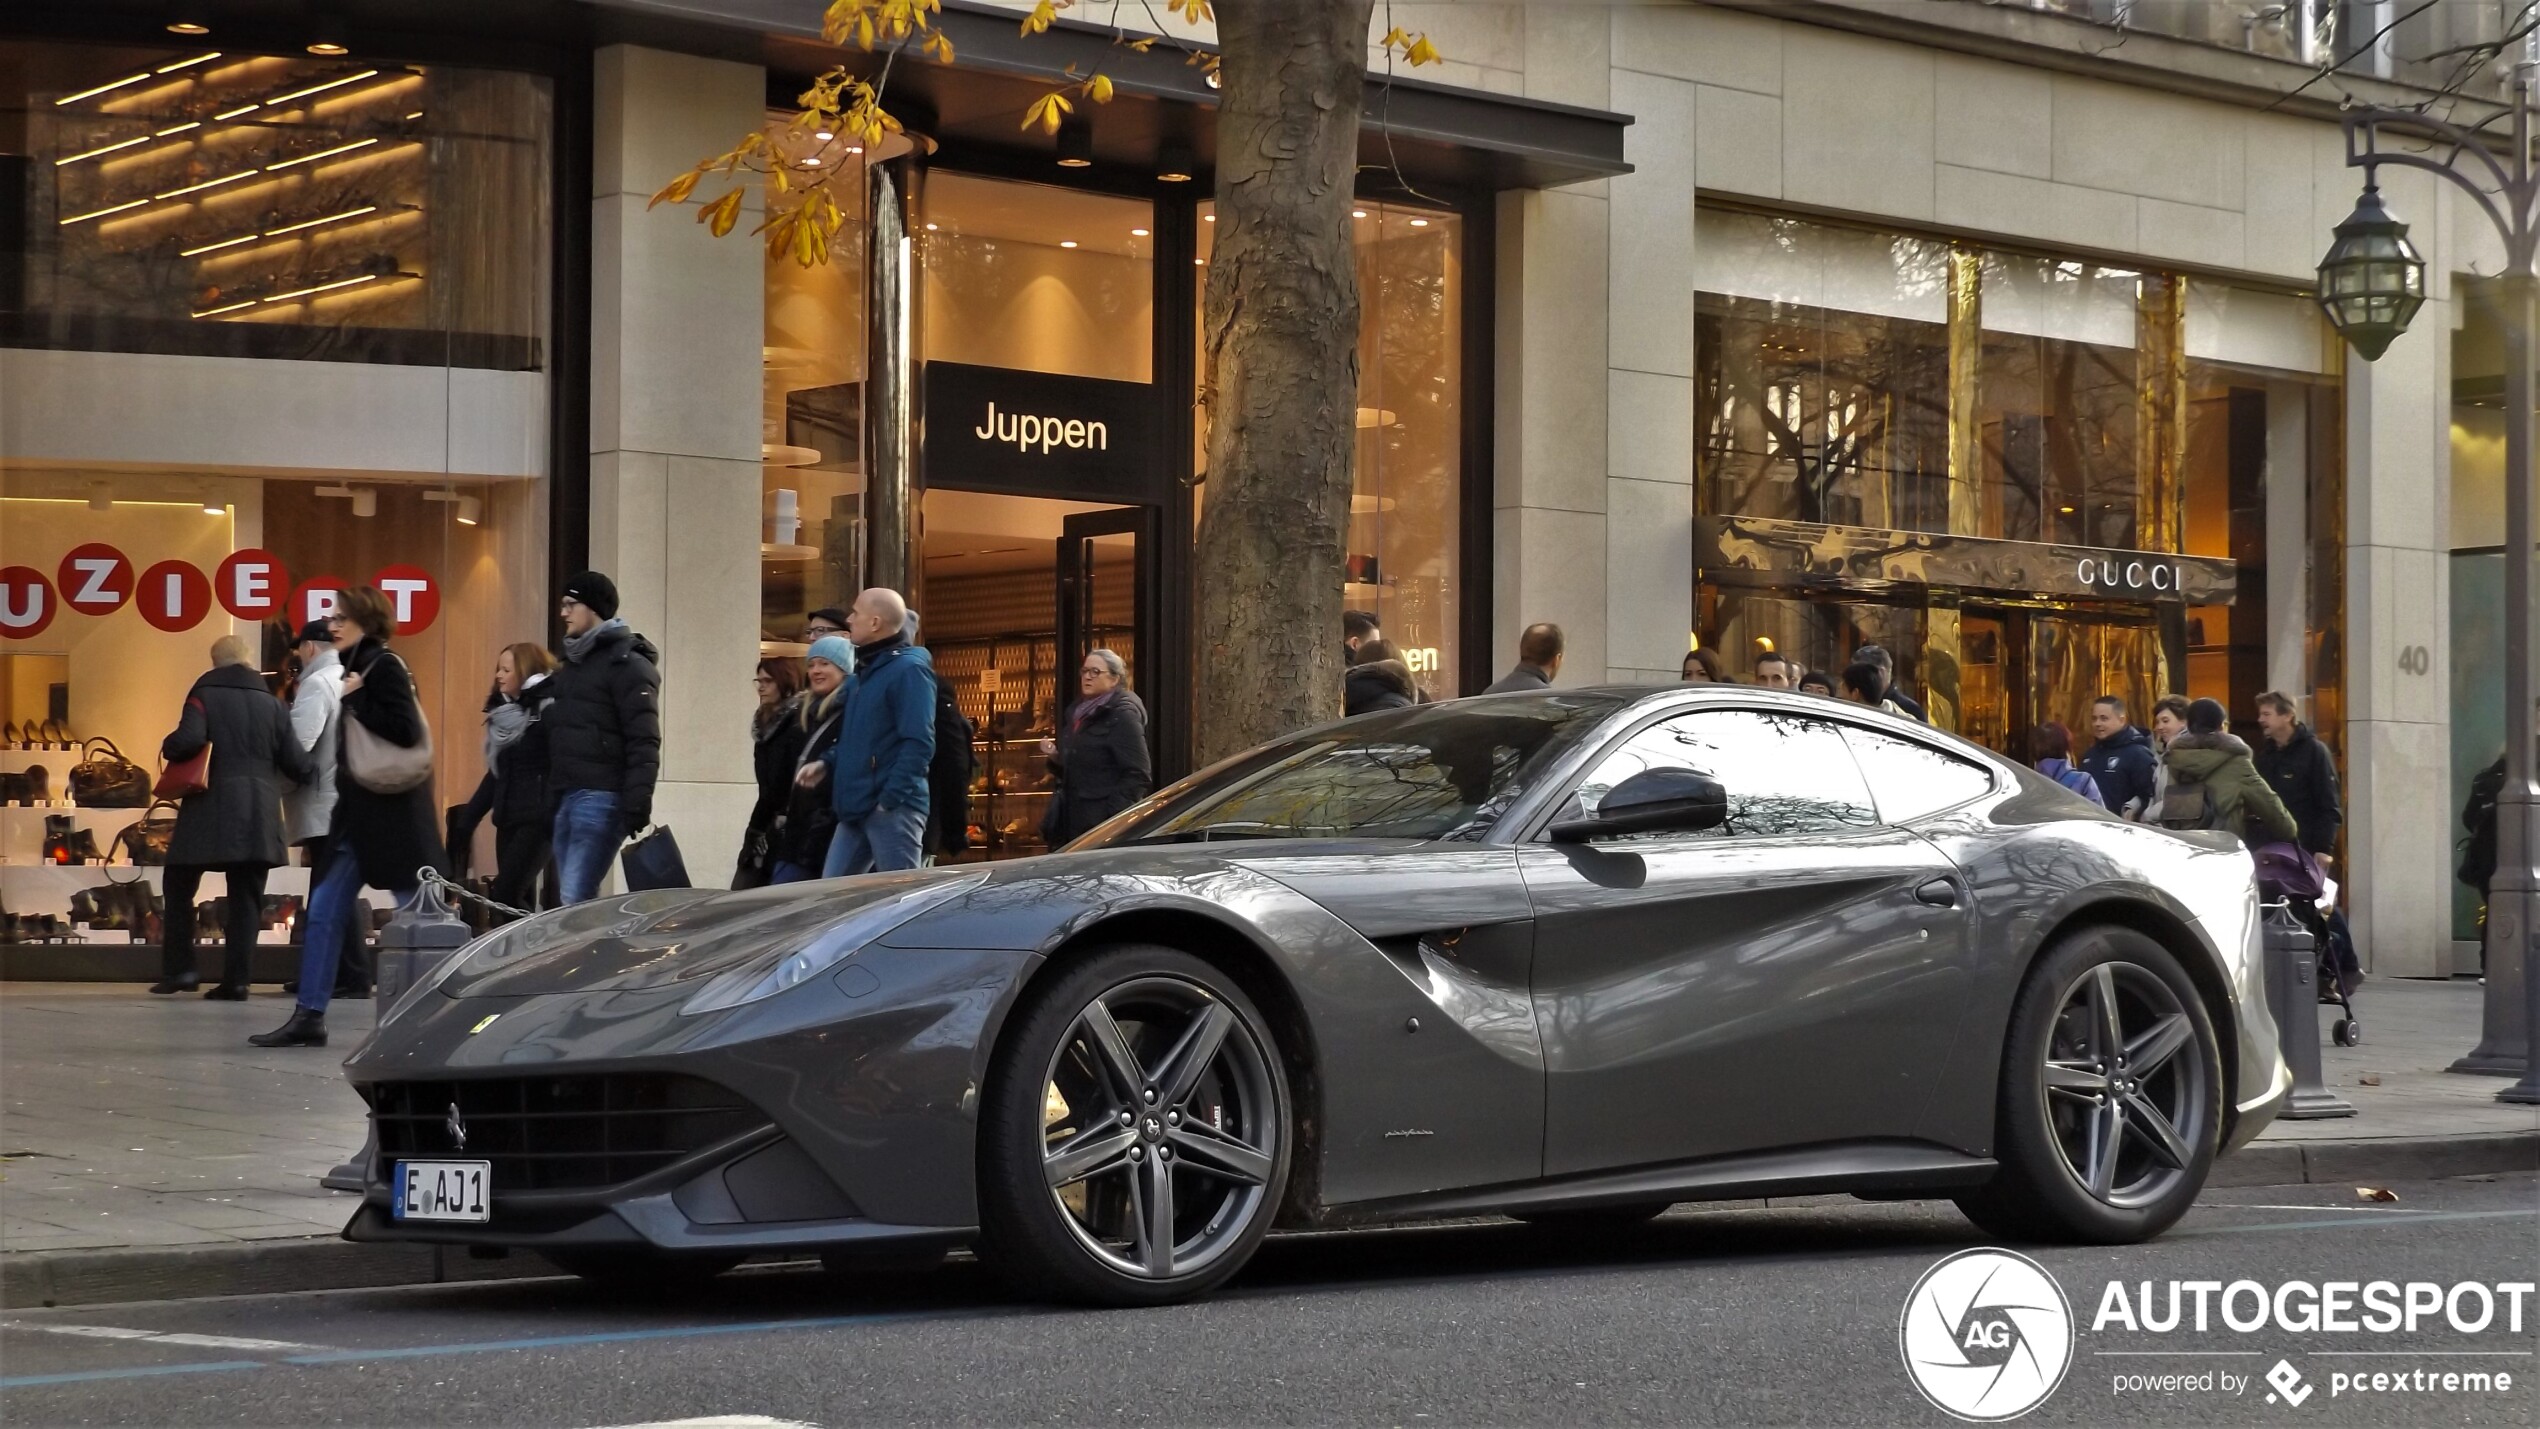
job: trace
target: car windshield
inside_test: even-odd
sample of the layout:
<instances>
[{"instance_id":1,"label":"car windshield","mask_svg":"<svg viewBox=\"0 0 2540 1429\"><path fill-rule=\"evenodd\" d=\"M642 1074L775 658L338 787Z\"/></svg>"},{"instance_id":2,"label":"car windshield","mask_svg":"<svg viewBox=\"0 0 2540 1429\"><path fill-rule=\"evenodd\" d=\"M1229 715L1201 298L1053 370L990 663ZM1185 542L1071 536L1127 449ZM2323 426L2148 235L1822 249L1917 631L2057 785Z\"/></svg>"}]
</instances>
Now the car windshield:
<instances>
[{"instance_id":1,"label":"car windshield","mask_svg":"<svg viewBox=\"0 0 2540 1429\"><path fill-rule=\"evenodd\" d=\"M1549 693L1464 699L1365 716L1329 725L1237 757L1165 789L1087 835L1076 847L1274 838L1342 837L1471 840L1479 839L1557 756L1625 703L1611 694Z\"/></svg>"}]
</instances>

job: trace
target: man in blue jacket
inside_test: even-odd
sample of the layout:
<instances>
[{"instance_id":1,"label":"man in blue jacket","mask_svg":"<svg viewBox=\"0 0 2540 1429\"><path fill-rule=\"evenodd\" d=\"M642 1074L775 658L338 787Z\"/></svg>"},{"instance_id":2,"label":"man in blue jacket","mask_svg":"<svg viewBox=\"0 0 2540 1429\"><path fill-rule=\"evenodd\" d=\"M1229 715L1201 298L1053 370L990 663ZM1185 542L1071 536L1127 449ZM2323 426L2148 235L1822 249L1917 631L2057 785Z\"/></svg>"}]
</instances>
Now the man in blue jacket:
<instances>
[{"instance_id":1,"label":"man in blue jacket","mask_svg":"<svg viewBox=\"0 0 2540 1429\"><path fill-rule=\"evenodd\" d=\"M899 593L879 587L863 591L849 613L847 636L854 645L855 670L845 691L837 739L824 762L807 766L801 778L809 785L827 778L838 823L823 871L824 877L915 868L920 864L929 803L928 772L933 756L936 696L930 655L907 639L908 609Z\"/></svg>"},{"instance_id":2,"label":"man in blue jacket","mask_svg":"<svg viewBox=\"0 0 2540 1429\"><path fill-rule=\"evenodd\" d=\"M2139 818L2156 794L2159 762L2146 731L2131 725L2127 704L2122 697L2111 694L2099 696L2092 706L2091 721L2096 741L2077 764L2097 782L2103 803L2110 811L2128 818Z\"/></svg>"}]
</instances>

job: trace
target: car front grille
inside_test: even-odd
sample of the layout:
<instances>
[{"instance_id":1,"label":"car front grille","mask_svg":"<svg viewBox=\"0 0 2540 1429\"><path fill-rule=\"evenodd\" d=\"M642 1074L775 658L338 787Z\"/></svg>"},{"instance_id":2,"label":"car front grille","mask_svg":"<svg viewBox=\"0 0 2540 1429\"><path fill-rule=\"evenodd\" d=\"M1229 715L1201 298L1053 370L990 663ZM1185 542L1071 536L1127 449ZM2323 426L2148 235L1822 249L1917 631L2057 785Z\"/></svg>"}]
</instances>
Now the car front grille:
<instances>
[{"instance_id":1,"label":"car front grille","mask_svg":"<svg viewBox=\"0 0 2540 1429\"><path fill-rule=\"evenodd\" d=\"M699 1078L659 1072L594 1075L380 1083L370 1089L382 1173L400 1158L438 1157L488 1160L494 1193L598 1189L636 1179L700 1150L768 1124L768 1118L731 1091ZM453 1113L465 1140L452 1134Z\"/></svg>"}]
</instances>

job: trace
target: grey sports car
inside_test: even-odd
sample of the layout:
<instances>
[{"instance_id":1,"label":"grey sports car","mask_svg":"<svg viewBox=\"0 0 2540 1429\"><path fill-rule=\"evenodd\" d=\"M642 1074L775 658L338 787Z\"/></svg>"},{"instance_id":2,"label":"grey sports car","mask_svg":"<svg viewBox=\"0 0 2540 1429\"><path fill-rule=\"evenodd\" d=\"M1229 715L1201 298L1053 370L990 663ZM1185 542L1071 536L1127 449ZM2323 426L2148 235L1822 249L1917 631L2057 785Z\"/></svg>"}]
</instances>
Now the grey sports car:
<instances>
[{"instance_id":1,"label":"grey sports car","mask_svg":"<svg viewBox=\"0 0 2540 1429\"><path fill-rule=\"evenodd\" d=\"M902 1257L969 1243L1031 1294L1152 1305L1204 1292L1237 1272L1272 1227L1495 1213L1580 1226L1629 1225L1681 1200L1830 1191L1950 1199L2000 1234L2121 1243L2158 1234L2186 1210L2218 1154L2256 1134L2290 1087L2263 992L2253 863L2235 839L2141 828L1969 743L1856 706L1751 688L1700 687L1519 693L1414 707L1325 725L1215 765L1156 794L1052 857L728 892L671 890L611 898L509 924L449 958L395 1006L347 1069L373 1110L377 1153L350 1238L532 1248L575 1273L642 1280L713 1273L763 1251Z\"/></svg>"}]
</instances>

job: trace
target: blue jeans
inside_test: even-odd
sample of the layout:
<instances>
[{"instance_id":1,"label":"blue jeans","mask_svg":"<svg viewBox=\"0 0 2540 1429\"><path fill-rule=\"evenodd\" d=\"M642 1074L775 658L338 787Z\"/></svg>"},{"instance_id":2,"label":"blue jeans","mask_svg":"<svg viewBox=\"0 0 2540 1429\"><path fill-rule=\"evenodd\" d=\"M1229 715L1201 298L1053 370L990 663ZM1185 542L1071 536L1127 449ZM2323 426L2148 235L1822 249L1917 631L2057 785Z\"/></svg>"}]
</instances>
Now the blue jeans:
<instances>
[{"instance_id":1,"label":"blue jeans","mask_svg":"<svg viewBox=\"0 0 2540 1429\"><path fill-rule=\"evenodd\" d=\"M331 999L340 960L347 941L366 939L369 913L359 894L362 886L360 860L349 839L336 839L323 876L311 892L302 929L303 951L297 1005L303 1009L323 1014ZM414 884L392 890L401 908L411 901L416 891Z\"/></svg>"},{"instance_id":2,"label":"blue jeans","mask_svg":"<svg viewBox=\"0 0 2540 1429\"><path fill-rule=\"evenodd\" d=\"M830 878L872 871L895 871L920 867L926 812L922 809L877 809L859 818L842 818L831 843L822 876Z\"/></svg>"},{"instance_id":3,"label":"blue jeans","mask_svg":"<svg viewBox=\"0 0 2540 1429\"><path fill-rule=\"evenodd\" d=\"M619 814L619 794L608 791L576 789L561 794L554 820L552 842L562 905L576 904L594 898L627 834Z\"/></svg>"},{"instance_id":4,"label":"blue jeans","mask_svg":"<svg viewBox=\"0 0 2540 1429\"><path fill-rule=\"evenodd\" d=\"M813 880L822 876L818 869L779 860L773 864L769 880L771 886Z\"/></svg>"}]
</instances>

